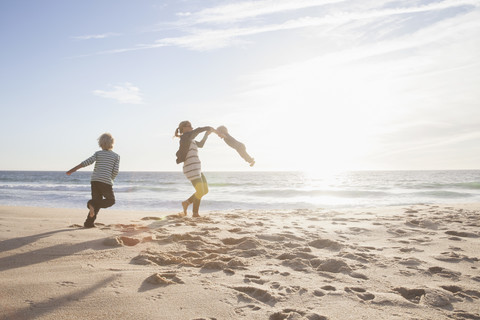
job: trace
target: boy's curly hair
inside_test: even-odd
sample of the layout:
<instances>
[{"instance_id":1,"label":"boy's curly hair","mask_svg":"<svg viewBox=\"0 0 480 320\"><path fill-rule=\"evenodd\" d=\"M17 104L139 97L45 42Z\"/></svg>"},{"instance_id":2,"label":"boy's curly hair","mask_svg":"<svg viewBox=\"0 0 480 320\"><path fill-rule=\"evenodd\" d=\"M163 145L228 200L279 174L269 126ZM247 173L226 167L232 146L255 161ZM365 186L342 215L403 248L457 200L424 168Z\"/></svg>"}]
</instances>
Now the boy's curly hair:
<instances>
[{"instance_id":1,"label":"boy's curly hair","mask_svg":"<svg viewBox=\"0 0 480 320\"><path fill-rule=\"evenodd\" d=\"M114 140L113 136L109 133L103 133L98 139L98 143L100 147L104 150L109 150L113 149Z\"/></svg>"}]
</instances>

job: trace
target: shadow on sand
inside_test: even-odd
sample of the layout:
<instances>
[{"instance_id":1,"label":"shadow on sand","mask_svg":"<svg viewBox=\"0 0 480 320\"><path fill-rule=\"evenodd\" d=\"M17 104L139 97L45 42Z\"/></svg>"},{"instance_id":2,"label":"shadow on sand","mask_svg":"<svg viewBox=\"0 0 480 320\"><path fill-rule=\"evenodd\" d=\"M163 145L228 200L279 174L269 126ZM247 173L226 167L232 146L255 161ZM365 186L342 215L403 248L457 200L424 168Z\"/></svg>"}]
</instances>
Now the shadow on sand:
<instances>
[{"instance_id":1,"label":"shadow on sand","mask_svg":"<svg viewBox=\"0 0 480 320\"><path fill-rule=\"evenodd\" d=\"M52 312L65 306L73 302L76 302L89 295L99 289L103 288L118 277L114 275L102 280L91 286L82 290L56 298L49 298L45 300L17 310L8 310L8 308L2 311L3 315L0 316L0 320L15 319L33 319Z\"/></svg>"},{"instance_id":2,"label":"shadow on sand","mask_svg":"<svg viewBox=\"0 0 480 320\"><path fill-rule=\"evenodd\" d=\"M19 248L35 242L40 239L45 238L54 234L73 230L70 228L68 229L63 229L51 231L39 234L22 237L19 237L0 241L0 252L4 252L17 249Z\"/></svg>"},{"instance_id":3,"label":"shadow on sand","mask_svg":"<svg viewBox=\"0 0 480 320\"><path fill-rule=\"evenodd\" d=\"M59 244L52 246L30 251L7 256L0 258L0 272L8 270L42 263L63 257L73 255L85 250L90 249L101 251L102 250L110 250L113 248L99 248L99 244L102 244L105 239L97 239L89 241L73 244ZM72 231L72 229L64 229L25 237L5 240L0 243L0 252L4 252L12 250L34 242L40 239L59 232Z\"/></svg>"}]
</instances>

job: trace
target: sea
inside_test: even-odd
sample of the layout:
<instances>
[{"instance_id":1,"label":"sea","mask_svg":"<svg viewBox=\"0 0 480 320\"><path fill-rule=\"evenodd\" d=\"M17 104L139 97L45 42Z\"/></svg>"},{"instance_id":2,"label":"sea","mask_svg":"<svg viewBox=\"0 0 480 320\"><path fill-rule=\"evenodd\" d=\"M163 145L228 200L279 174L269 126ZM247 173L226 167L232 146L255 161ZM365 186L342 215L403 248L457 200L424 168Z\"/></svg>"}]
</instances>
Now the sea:
<instances>
[{"instance_id":1,"label":"sea","mask_svg":"<svg viewBox=\"0 0 480 320\"><path fill-rule=\"evenodd\" d=\"M208 182L210 191L202 200L201 210L260 209L301 209L369 207L422 204L466 203L480 202L480 170L444 170L440 171L358 171L327 173L287 172L205 172ZM90 183L91 171L78 171L68 177L65 172L49 171L0 171L0 205L70 208L86 208L86 203L90 197ZM194 192L194 188L181 172L120 172L115 181L114 190L116 198L114 209L123 210L160 211L181 210L181 201L185 200Z\"/></svg>"}]
</instances>

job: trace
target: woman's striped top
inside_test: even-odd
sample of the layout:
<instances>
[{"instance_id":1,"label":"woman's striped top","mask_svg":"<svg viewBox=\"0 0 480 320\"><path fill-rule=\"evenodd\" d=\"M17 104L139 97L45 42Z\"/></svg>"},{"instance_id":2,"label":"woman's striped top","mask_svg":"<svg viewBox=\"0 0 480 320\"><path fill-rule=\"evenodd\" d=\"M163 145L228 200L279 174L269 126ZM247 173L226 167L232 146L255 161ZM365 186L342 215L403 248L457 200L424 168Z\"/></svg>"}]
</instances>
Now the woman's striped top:
<instances>
[{"instance_id":1,"label":"woman's striped top","mask_svg":"<svg viewBox=\"0 0 480 320\"><path fill-rule=\"evenodd\" d=\"M191 181L201 178L201 162L198 156L198 148L196 142L192 139L190 146L190 147L183 165L183 171L186 177Z\"/></svg>"},{"instance_id":2,"label":"woman's striped top","mask_svg":"<svg viewBox=\"0 0 480 320\"><path fill-rule=\"evenodd\" d=\"M91 181L97 181L105 183L113 186L113 181L117 175L119 171L119 166L120 156L114 152L110 150L102 150L95 152L95 154L81 163L83 167L93 164L95 162L94 170L92 174Z\"/></svg>"}]
</instances>

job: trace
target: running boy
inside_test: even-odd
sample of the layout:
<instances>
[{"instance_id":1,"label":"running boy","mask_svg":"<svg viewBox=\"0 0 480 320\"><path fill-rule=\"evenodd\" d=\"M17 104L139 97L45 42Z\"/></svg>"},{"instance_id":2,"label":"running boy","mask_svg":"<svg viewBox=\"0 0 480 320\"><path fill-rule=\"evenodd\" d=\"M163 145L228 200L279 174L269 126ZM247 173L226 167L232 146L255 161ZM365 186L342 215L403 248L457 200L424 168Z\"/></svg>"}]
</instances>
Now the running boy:
<instances>
[{"instance_id":1,"label":"running boy","mask_svg":"<svg viewBox=\"0 0 480 320\"><path fill-rule=\"evenodd\" d=\"M91 191L92 199L88 201L87 206L90 211L84 224L85 229L94 227L94 222L100 209L111 207L115 202L115 197L113 191L113 182L119 171L119 166L120 156L112 151L114 143L114 139L110 133L103 133L98 139L98 143L102 150L94 153L94 155L79 164L65 173L70 175L79 169L95 163L94 170L91 177Z\"/></svg>"},{"instance_id":2,"label":"running boy","mask_svg":"<svg viewBox=\"0 0 480 320\"><path fill-rule=\"evenodd\" d=\"M240 142L235 139L230 135L229 136L228 129L224 126L219 126L216 130L216 132L220 138L224 139L224 140L227 144L228 145L236 150L243 159L251 165L249 166L253 166L255 163L254 159L246 152L246 148L244 144Z\"/></svg>"}]
</instances>

